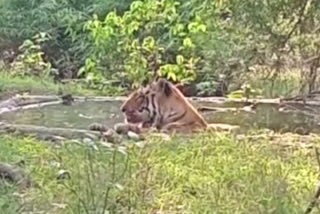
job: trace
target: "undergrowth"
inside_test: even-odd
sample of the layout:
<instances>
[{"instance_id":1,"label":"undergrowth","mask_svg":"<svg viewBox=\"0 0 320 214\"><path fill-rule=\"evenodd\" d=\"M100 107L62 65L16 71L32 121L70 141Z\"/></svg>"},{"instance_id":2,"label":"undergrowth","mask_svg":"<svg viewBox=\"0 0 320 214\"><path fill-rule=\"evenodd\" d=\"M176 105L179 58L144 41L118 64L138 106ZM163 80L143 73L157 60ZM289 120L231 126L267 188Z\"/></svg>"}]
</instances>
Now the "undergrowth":
<instances>
[{"instance_id":1,"label":"undergrowth","mask_svg":"<svg viewBox=\"0 0 320 214\"><path fill-rule=\"evenodd\" d=\"M17 93L22 93L26 92L30 94L36 94L40 95L47 94L65 94L70 93L73 95L96 96L100 95L109 96L114 96L123 95L129 92L119 86L111 86L107 84L100 88L94 88L90 86L90 84L76 82L74 83L70 82L65 84L59 83L54 83L51 77L20 76L14 76L4 72L0 72L0 94L3 94L0 98L4 96L11 96ZM273 80L267 79L262 75L247 75L247 83L252 86L253 89L259 89L261 92L260 96L264 98L284 97L288 97L296 95L300 93L299 85L301 81L297 73L290 73L290 72L279 76Z\"/></svg>"},{"instance_id":2,"label":"undergrowth","mask_svg":"<svg viewBox=\"0 0 320 214\"><path fill-rule=\"evenodd\" d=\"M30 188L24 193L18 194L13 186L1 187L0 204L2 213L16 213L17 209L32 213L55 213L60 214L83 213L87 214L108 213L219 213L227 214L242 213L272 213L287 214L302 213L311 197L318 175L316 160L311 152L307 150L284 149L278 146L272 146L265 140L253 140L237 141L228 135L205 133L188 138L174 137L170 140L165 140L158 137L150 137L143 143L127 142L125 146L114 146L107 144L92 144L88 145L68 143L61 148L57 148L31 138L0 136L0 161L13 163L24 159L26 171L30 173L32 178L39 186ZM57 173L62 169L70 173L70 178L57 179Z\"/></svg>"},{"instance_id":3,"label":"undergrowth","mask_svg":"<svg viewBox=\"0 0 320 214\"><path fill-rule=\"evenodd\" d=\"M291 71L283 72L271 78L269 73L255 72L245 75L248 84L252 86L253 89L260 89L261 93L260 95L265 98L291 97L293 96L300 95L306 91L302 86L308 84L305 80L301 78L301 73L295 70Z\"/></svg>"},{"instance_id":4,"label":"undergrowth","mask_svg":"<svg viewBox=\"0 0 320 214\"><path fill-rule=\"evenodd\" d=\"M92 96L97 95L114 96L123 94L123 90L118 87L106 86L102 88L98 89L94 89L86 84L76 83L68 83L64 84L60 83L54 83L52 79L48 77L48 78L44 77L24 76L23 77L10 75L4 72L0 72L0 94L1 94L0 98L4 96L11 96L17 93L25 93L41 95L45 94L48 95L55 95L71 93L73 95L82 95L87 96L91 95Z\"/></svg>"}]
</instances>

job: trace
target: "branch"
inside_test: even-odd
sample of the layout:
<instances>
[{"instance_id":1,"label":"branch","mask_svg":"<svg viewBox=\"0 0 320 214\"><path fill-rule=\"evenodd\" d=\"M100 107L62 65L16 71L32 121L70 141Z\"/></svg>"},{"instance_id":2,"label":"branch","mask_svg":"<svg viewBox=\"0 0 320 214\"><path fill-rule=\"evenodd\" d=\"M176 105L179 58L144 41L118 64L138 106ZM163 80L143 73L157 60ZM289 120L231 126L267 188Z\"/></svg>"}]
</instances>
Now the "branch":
<instances>
[{"instance_id":1,"label":"branch","mask_svg":"<svg viewBox=\"0 0 320 214\"><path fill-rule=\"evenodd\" d=\"M42 126L28 125L18 124L20 125L14 124L0 123L0 133L8 133L17 132L24 135L34 135L38 137L46 139L48 137L53 136L57 136L69 139L95 138L98 139L100 138L101 134L100 132L82 129L60 128L51 128Z\"/></svg>"},{"instance_id":2,"label":"branch","mask_svg":"<svg viewBox=\"0 0 320 214\"><path fill-rule=\"evenodd\" d=\"M297 28L301 23L303 19L304 14L308 4L309 0L305 0L305 1L300 11L298 20L297 21L291 30L288 34L286 38L282 44L282 46L285 46L287 42L288 42L292 35L295 31ZM310 0L310 4L312 1L313 0Z\"/></svg>"}]
</instances>

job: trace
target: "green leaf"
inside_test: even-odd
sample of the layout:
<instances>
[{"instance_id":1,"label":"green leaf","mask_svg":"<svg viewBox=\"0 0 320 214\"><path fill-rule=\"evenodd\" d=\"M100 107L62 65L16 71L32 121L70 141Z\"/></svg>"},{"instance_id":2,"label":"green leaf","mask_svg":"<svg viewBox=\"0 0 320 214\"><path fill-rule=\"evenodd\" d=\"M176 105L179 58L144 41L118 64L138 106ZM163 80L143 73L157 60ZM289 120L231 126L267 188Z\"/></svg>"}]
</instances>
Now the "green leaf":
<instances>
[{"instance_id":1,"label":"green leaf","mask_svg":"<svg viewBox=\"0 0 320 214\"><path fill-rule=\"evenodd\" d=\"M150 37L146 37L143 41L143 45L142 43L143 48L149 51L152 51L150 50L154 49L155 45L155 41L153 37L149 36Z\"/></svg>"},{"instance_id":2,"label":"green leaf","mask_svg":"<svg viewBox=\"0 0 320 214\"><path fill-rule=\"evenodd\" d=\"M188 24L188 29L190 32L194 32L197 27L198 24L196 22L192 22Z\"/></svg>"},{"instance_id":3,"label":"green leaf","mask_svg":"<svg viewBox=\"0 0 320 214\"><path fill-rule=\"evenodd\" d=\"M86 70L84 66L80 68L77 73L77 76L80 76L86 72Z\"/></svg>"},{"instance_id":4,"label":"green leaf","mask_svg":"<svg viewBox=\"0 0 320 214\"><path fill-rule=\"evenodd\" d=\"M198 30L201 32L206 32L206 25L202 24L198 26Z\"/></svg>"},{"instance_id":5,"label":"green leaf","mask_svg":"<svg viewBox=\"0 0 320 214\"><path fill-rule=\"evenodd\" d=\"M143 6L143 2L141 1L135 1L131 4L130 9L132 11L134 11L142 7Z\"/></svg>"},{"instance_id":6,"label":"green leaf","mask_svg":"<svg viewBox=\"0 0 320 214\"><path fill-rule=\"evenodd\" d=\"M226 96L229 98L243 98L244 96L244 91L242 90L239 90L231 92L229 95Z\"/></svg>"},{"instance_id":7,"label":"green leaf","mask_svg":"<svg viewBox=\"0 0 320 214\"><path fill-rule=\"evenodd\" d=\"M183 65L184 61L184 57L181 55L177 55L176 60L177 64L179 65Z\"/></svg>"},{"instance_id":8,"label":"green leaf","mask_svg":"<svg viewBox=\"0 0 320 214\"><path fill-rule=\"evenodd\" d=\"M194 45L193 44L191 39L187 37L187 39L186 37L183 41L183 46L186 48L190 48Z\"/></svg>"},{"instance_id":9,"label":"green leaf","mask_svg":"<svg viewBox=\"0 0 320 214\"><path fill-rule=\"evenodd\" d=\"M173 80L174 81L178 80L177 79L177 77L175 73L173 72L168 72L167 76L168 78Z\"/></svg>"}]
</instances>

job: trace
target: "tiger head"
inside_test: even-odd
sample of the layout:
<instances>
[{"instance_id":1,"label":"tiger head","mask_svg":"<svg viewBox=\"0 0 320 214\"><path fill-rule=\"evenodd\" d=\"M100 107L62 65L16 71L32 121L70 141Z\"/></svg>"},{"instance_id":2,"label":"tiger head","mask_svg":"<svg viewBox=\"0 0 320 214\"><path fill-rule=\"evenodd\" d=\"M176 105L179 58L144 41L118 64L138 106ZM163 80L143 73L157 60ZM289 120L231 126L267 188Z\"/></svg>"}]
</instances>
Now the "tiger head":
<instances>
[{"instance_id":1,"label":"tiger head","mask_svg":"<svg viewBox=\"0 0 320 214\"><path fill-rule=\"evenodd\" d=\"M156 128L159 130L172 131L179 130L181 131L196 130L208 127L207 123L197 110L184 96L182 92L175 85L164 79L158 79L158 80L138 89L131 94L121 107L121 110L124 114L127 122L142 125L142 128Z\"/></svg>"},{"instance_id":2,"label":"tiger head","mask_svg":"<svg viewBox=\"0 0 320 214\"><path fill-rule=\"evenodd\" d=\"M145 96L149 93L150 87L148 86L143 86L138 89L130 94L129 96L119 109L123 112L123 113L127 122L136 124L143 123L144 123L150 120L150 115L147 108L148 106L146 102L147 96Z\"/></svg>"},{"instance_id":3,"label":"tiger head","mask_svg":"<svg viewBox=\"0 0 320 214\"><path fill-rule=\"evenodd\" d=\"M124 115L127 122L132 123L138 124L140 123L144 126L152 125L157 114L158 114L157 110L159 105L164 104L160 102L166 102L167 98L169 98L172 92L171 83L163 79L160 79L156 81L149 84L145 86L141 86L140 88L135 91L131 93L127 99L120 108Z\"/></svg>"}]
</instances>

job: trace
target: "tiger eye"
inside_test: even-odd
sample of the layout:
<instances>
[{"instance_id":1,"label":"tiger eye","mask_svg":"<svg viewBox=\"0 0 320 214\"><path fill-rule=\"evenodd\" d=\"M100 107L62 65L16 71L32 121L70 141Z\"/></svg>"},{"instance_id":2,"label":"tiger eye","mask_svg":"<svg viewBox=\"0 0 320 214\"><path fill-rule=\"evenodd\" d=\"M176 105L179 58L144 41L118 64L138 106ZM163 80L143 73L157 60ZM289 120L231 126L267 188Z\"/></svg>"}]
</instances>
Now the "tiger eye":
<instances>
[{"instance_id":1,"label":"tiger eye","mask_svg":"<svg viewBox=\"0 0 320 214\"><path fill-rule=\"evenodd\" d=\"M137 99L137 101L141 103L142 102L144 101L145 97L146 96L140 95Z\"/></svg>"}]
</instances>

